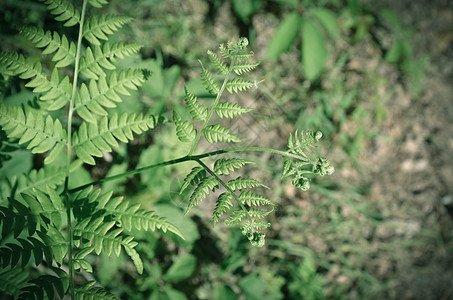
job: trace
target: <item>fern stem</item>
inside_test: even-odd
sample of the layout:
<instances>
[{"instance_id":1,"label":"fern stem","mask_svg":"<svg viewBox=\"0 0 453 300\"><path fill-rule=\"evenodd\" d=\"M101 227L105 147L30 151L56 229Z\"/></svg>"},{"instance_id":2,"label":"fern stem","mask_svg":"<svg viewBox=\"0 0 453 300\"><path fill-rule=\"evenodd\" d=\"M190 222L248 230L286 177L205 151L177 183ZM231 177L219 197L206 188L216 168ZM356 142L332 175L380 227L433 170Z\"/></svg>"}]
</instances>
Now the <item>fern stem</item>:
<instances>
[{"instance_id":1,"label":"fern stem","mask_svg":"<svg viewBox=\"0 0 453 300\"><path fill-rule=\"evenodd\" d=\"M226 75L222 85L210 110L202 126L198 132L196 137L192 144L192 146L187 156L191 156L197 145L199 141L204 130L213 114L218 103L226 87L226 85L233 70L235 61L234 58L231 62L228 72L228 74Z\"/></svg>"},{"instance_id":2,"label":"fern stem","mask_svg":"<svg viewBox=\"0 0 453 300\"><path fill-rule=\"evenodd\" d=\"M113 180L120 179L124 177L133 175L141 173L158 167L162 167L176 164L188 161L193 161L197 162L202 159L213 156L234 152L269 152L281 155L281 156L293 158L300 160L306 161L303 157L290 153L270 148L256 147L237 147L239 148L234 148L219 150L198 155L190 156L186 156L171 160L166 161L151 165L136 169L109 177L104 178L97 181L91 182L81 186L68 190L69 193L73 193L84 189L88 187L104 183Z\"/></svg>"},{"instance_id":3,"label":"fern stem","mask_svg":"<svg viewBox=\"0 0 453 300\"><path fill-rule=\"evenodd\" d=\"M239 198L229 186L207 166L199 159L193 159L201 166L210 174L215 178L217 182L223 186L233 197L239 205L241 208L246 214L251 224L252 222L253 224L253 220L248 211L240 200Z\"/></svg>"},{"instance_id":4,"label":"fern stem","mask_svg":"<svg viewBox=\"0 0 453 300\"><path fill-rule=\"evenodd\" d=\"M79 69L80 54L83 35L83 30L87 0L84 0L83 3L79 27L79 31L77 43L75 62L75 66L72 87L72 92L69 104L67 132L68 136L67 141L67 158L66 163L67 169L64 189L66 196L67 224L68 222L68 257L69 287L71 299L75 299L75 291L73 273L74 273L73 256L73 233L71 212L72 208L71 202L69 196L69 180L72 146L72 119L74 111L74 99L76 94Z\"/></svg>"}]
</instances>

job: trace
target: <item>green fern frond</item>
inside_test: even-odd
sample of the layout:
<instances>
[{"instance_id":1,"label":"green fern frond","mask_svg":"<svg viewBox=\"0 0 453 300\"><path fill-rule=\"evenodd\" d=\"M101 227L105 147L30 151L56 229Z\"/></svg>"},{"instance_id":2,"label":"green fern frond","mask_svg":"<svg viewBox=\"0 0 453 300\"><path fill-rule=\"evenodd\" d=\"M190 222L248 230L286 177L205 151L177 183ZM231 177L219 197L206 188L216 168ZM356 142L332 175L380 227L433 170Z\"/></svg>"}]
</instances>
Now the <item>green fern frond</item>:
<instances>
[{"instance_id":1,"label":"green fern frond","mask_svg":"<svg viewBox=\"0 0 453 300\"><path fill-rule=\"evenodd\" d=\"M215 225L223 214L228 211L233 207L233 203L231 202L232 196L230 192L225 192L220 195L217 200L215 209L214 209L212 217L213 219L213 224L215 227Z\"/></svg>"},{"instance_id":2,"label":"green fern frond","mask_svg":"<svg viewBox=\"0 0 453 300\"><path fill-rule=\"evenodd\" d=\"M207 53L210 60L214 68L218 70L221 75L227 75L229 71L227 66L217 54L210 50L208 50Z\"/></svg>"},{"instance_id":3,"label":"green fern frond","mask_svg":"<svg viewBox=\"0 0 453 300\"><path fill-rule=\"evenodd\" d=\"M69 42L65 35L60 36L57 32L44 31L42 28L32 27L25 26L21 28L19 32L23 36L29 40L34 43L37 48L45 48L41 54L51 54L57 51L52 58L52 61L56 62L56 67L58 68L65 67L71 64L75 61L76 51L76 47L74 42Z\"/></svg>"},{"instance_id":4,"label":"green fern frond","mask_svg":"<svg viewBox=\"0 0 453 300\"><path fill-rule=\"evenodd\" d=\"M210 192L215 190L215 188L218 188L218 184L215 178L211 176L212 177L207 177L202 180L195 189L190 197L189 202L188 208L187 209L186 214L188 213L190 209L198 205Z\"/></svg>"},{"instance_id":5,"label":"green fern frond","mask_svg":"<svg viewBox=\"0 0 453 300\"><path fill-rule=\"evenodd\" d=\"M231 94L235 94L236 93L245 91L253 87L254 85L254 83L248 80L241 78L233 78L233 79L227 82L226 87L227 91Z\"/></svg>"},{"instance_id":6,"label":"green fern frond","mask_svg":"<svg viewBox=\"0 0 453 300\"><path fill-rule=\"evenodd\" d=\"M191 171L184 179L184 183L181 188L179 193L181 194L191 185L193 186L198 184L200 181L206 177L206 172L204 168L200 167L193 167Z\"/></svg>"},{"instance_id":7,"label":"green fern frond","mask_svg":"<svg viewBox=\"0 0 453 300\"><path fill-rule=\"evenodd\" d=\"M35 62L29 58L25 58L22 54L13 53L6 53L4 52L0 54L0 64L13 76L19 75L21 79L33 79L24 86L32 88L34 93L45 93L41 98L43 100L53 100L58 99L47 109L52 110L56 110L64 106L69 100L72 87L67 76L60 82L58 72L55 68L52 73L51 80L49 81L46 73L42 71L41 62Z\"/></svg>"},{"instance_id":8,"label":"green fern frond","mask_svg":"<svg viewBox=\"0 0 453 300\"><path fill-rule=\"evenodd\" d=\"M214 165L214 172L219 175L229 175L231 170L232 172L234 169L238 169L240 168L246 164L256 164L252 161L251 161L239 158L223 158L216 160L216 161Z\"/></svg>"},{"instance_id":9,"label":"green fern frond","mask_svg":"<svg viewBox=\"0 0 453 300\"><path fill-rule=\"evenodd\" d=\"M253 110L253 108L244 108L240 106L240 105L236 103L224 102L220 102L216 105L215 110L216 114L221 118L232 118L236 117Z\"/></svg>"},{"instance_id":10,"label":"green fern frond","mask_svg":"<svg viewBox=\"0 0 453 300\"><path fill-rule=\"evenodd\" d=\"M315 132L311 131L301 131L300 137L297 129L293 137L291 132L288 139L287 147L289 152L291 153L300 155L306 158L308 158L306 151L311 152L311 148L315 147L315 145L322 137L322 133L319 131Z\"/></svg>"},{"instance_id":11,"label":"green fern frond","mask_svg":"<svg viewBox=\"0 0 453 300\"><path fill-rule=\"evenodd\" d=\"M69 27L73 26L79 23L81 18L80 16L80 12L74 7L72 3L69 3L65 0L40 0L46 5L51 14L56 15L54 19L61 22L65 22L64 26Z\"/></svg>"},{"instance_id":12,"label":"green fern frond","mask_svg":"<svg viewBox=\"0 0 453 300\"><path fill-rule=\"evenodd\" d=\"M130 95L127 89L136 90L138 86L141 86L144 80L143 73L139 70L130 70L117 72L113 71L107 81L105 77L100 77L98 81L92 80L90 81L88 87L83 83L82 83L79 94L76 94L75 101L75 106L74 110L85 120L92 123L96 122L98 116L107 116L107 111L103 108L111 108L116 107L115 102L123 102L120 95Z\"/></svg>"},{"instance_id":13,"label":"green fern frond","mask_svg":"<svg viewBox=\"0 0 453 300\"><path fill-rule=\"evenodd\" d=\"M220 124L215 124L217 125L211 125L204 128L203 132L206 139L209 143L226 142L228 143L233 142L241 142L240 138L228 132L231 130L220 126Z\"/></svg>"},{"instance_id":14,"label":"green fern frond","mask_svg":"<svg viewBox=\"0 0 453 300\"><path fill-rule=\"evenodd\" d=\"M132 20L132 18L123 16L111 15L102 15L98 17L92 17L90 21L86 22L83 29L83 37L87 40L94 45L100 46L100 42L99 39L104 40L108 40L106 34L110 35Z\"/></svg>"},{"instance_id":15,"label":"green fern frond","mask_svg":"<svg viewBox=\"0 0 453 300\"><path fill-rule=\"evenodd\" d=\"M53 257L58 264L62 264L63 260L67 253L67 240L65 236L63 236L62 232L54 227L50 225L45 231L37 230L36 232L41 239L47 246L47 248L51 249ZM46 261L51 262L52 260L46 256Z\"/></svg>"},{"instance_id":16,"label":"green fern frond","mask_svg":"<svg viewBox=\"0 0 453 300\"><path fill-rule=\"evenodd\" d=\"M98 157L102 157L102 151L111 152L112 150L110 146L117 147L118 143L117 140L126 143L133 139L133 133L139 134L149 129L153 129L158 124L158 118L152 115L134 114L128 115L127 113L123 113L119 118L115 112L110 118L106 117L102 118L99 124L82 122L82 123L78 130L73 136L73 146L76 154L80 159L86 163L94 165L95 163L93 156Z\"/></svg>"},{"instance_id":17,"label":"green fern frond","mask_svg":"<svg viewBox=\"0 0 453 300\"><path fill-rule=\"evenodd\" d=\"M19 297L19 299L52 299L63 298L66 290L63 285L61 278L52 275L44 274L28 282L32 285L27 286L21 290L22 292ZM56 297L55 292L56 290L59 297ZM45 293L47 297L43 297Z\"/></svg>"},{"instance_id":18,"label":"green fern frond","mask_svg":"<svg viewBox=\"0 0 453 300\"><path fill-rule=\"evenodd\" d=\"M88 3L92 6L97 8L101 8L104 5L108 4L108 1L106 0L89 0Z\"/></svg>"},{"instance_id":19,"label":"green fern frond","mask_svg":"<svg viewBox=\"0 0 453 300\"><path fill-rule=\"evenodd\" d=\"M20 293L21 289L26 287L28 284L27 278L29 277L29 271L25 269L17 268L12 269L8 268L4 268L0 270L0 278L3 280L0 280L0 292L6 295L14 296L14 299L17 299Z\"/></svg>"},{"instance_id":20,"label":"green fern frond","mask_svg":"<svg viewBox=\"0 0 453 300\"><path fill-rule=\"evenodd\" d=\"M94 252L98 255L102 252L109 256L113 253L119 257L122 247L129 256L130 256L139 274L143 273L143 265L139 255L134 248L138 244L132 237L128 236L123 237L121 234L123 230L122 228L113 229L116 222L114 221L106 221L103 216L93 219L85 219L74 226L74 244L79 247L81 239L87 247L94 246Z\"/></svg>"},{"instance_id":21,"label":"green fern frond","mask_svg":"<svg viewBox=\"0 0 453 300\"><path fill-rule=\"evenodd\" d=\"M197 130L193 128L193 124L188 121L182 121L182 120L179 114L175 111L173 111L173 122L175 123L176 127L176 133L178 137L179 140L183 142L191 142L196 139L195 138L197 134Z\"/></svg>"},{"instance_id":22,"label":"green fern frond","mask_svg":"<svg viewBox=\"0 0 453 300\"><path fill-rule=\"evenodd\" d=\"M9 107L4 105L0 105L0 125L9 138L19 138L19 144L28 143L27 149L31 149L33 153L43 153L51 150L49 156L45 159L45 163L49 163L53 161L59 153L63 150L66 140L66 133L58 119L54 121L49 115L44 121L43 115L34 111L23 112L25 111L22 107Z\"/></svg>"},{"instance_id":23,"label":"green fern frond","mask_svg":"<svg viewBox=\"0 0 453 300\"><path fill-rule=\"evenodd\" d=\"M247 212L241 209L236 209L231 211L230 210L229 216L224 222L225 225L230 226L241 224L241 223L247 216Z\"/></svg>"},{"instance_id":24,"label":"green fern frond","mask_svg":"<svg viewBox=\"0 0 453 300\"><path fill-rule=\"evenodd\" d=\"M208 110L204 107L198 103L197 97L195 95L188 91L187 87L183 87L185 88L185 102L189 109L192 116L193 116L193 120L198 121L202 121L206 120L208 114Z\"/></svg>"},{"instance_id":25,"label":"green fern frond","mask_svg":"<svg viewBox=\"0 0 453 300\"><path fill-rule=\"evenodd\" d=\"M238 75L241 75L249 72L255 69L259 64L260 63L253 63L243 62L239 64L235 64L233 67L233 71Z\"/></svg>"},{"instance_id":26,"label":"green fern frond","mask_svg":"<svg viewBox=\"0 0 453 300\"><path fill-rule=\"evenodd\" d=\"M204 66L201 61L199 61L201 65L202 69L201 77L202 81L206 88L208 92L214 95L216 95L219 93L220 89L220 88L214 77L211 72L208 71Z\"/></svg>"},{"instance_id":27,"label":"green fern frond","mask_svg":"<svg viewBox=\"0 0 453 300\"><path fill-rule=\"evenodd\" d=\"M263 187L270 189L267 186L255 179L249 177L245 178L241 177L236 177L238 178L229 181L228 184L231 190L241 190L246 188Z\"/></svg>"},{"instance_id":28,"label":"green fern frond","mask_svg":"<svg viewBox=\"0 0 453 300\"><path fill-rule=\"evenodd\" d=\"M45 251L49 253L46 255L52 257L51 251L47 245L45 245L43 241L34 237L28 237L28 239L18 238L15 239L15 243L7 243L0 247L0 265L4 268L9 267L14 268L20 264L20 267L24 268L29 262L32 256L33 257L35 265L39 266L43 261Z\"/></svg>"},{"instance_id":29,"label":"green fern frond","mask_svg":"<svg viewBox=\"0 0 453 300\"><path fill-rule=\"evenodd\" d=\"M7 202L8 206L0 206L0 217L2 228L2 237L5 237L11 234L13 234L15 238L21 234L23 230L27 229L30 237L36 232L38 224L38 219L36 215L31 211L29 207L25 205L21 202L10 197Z\"/></svg>"},{"instance_id":30,"label":"green fern frond","mask_svg":"<svg viewBox=\"0 0 453 300\"><path fill-rule=\"evenodd\" d=\"M122 58L132 54L136 53L140 50L141 46L137 44L133 43L130 44L118 43L111 45L109 43L105 43L102 48L96 45L93 50L89 47L86 49L85 54L80 60L80 73L86 77L92 79L99 79L99 77L105 77L104 69L110 70L114 70L116 67L108 60L115 61L115 57Z\"/></svg>"},{"instance_id":31,"label":"green fern frond","mask_svg":"<svg viewBox=\"0 0 453 300\"><path fill-rule=\"evenodd\" d=\"M272 202L272 201L261 195L259 195L251 191L244 191L240 193L239 199L243 204L247 204L249 206L263 206L261 205L270 206L276 206L276 204Z\"/></svg>"},{"instance_id":32,"label":"green fern frond","mask_svg":"<svg viewBox=\"0 0 453 300\"><path fill-rule=\"evenodd\" d=\"M95 281L91 281L89 282L88 282L82 286L76 289L75 293L78 300L90 300L94 299L105 300L116 300L117 298L111 294L100 287L93 287L93 285L97 282Z\"/></svg>"}]
</instances>

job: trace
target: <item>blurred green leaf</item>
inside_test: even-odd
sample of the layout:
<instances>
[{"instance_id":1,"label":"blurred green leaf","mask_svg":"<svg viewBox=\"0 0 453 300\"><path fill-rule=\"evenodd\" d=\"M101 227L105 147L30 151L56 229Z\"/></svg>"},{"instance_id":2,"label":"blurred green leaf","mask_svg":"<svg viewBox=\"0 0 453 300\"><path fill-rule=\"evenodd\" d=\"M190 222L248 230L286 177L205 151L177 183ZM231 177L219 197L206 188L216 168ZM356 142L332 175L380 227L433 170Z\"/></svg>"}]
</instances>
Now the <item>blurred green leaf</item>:
<instances>
[{"instance_id":1,"label":"blurred green leaf","mask_svg":"<svg viewBox=\"0 0 453 300\"><path fill-rule=\"evenodd\" d=\"M260 5L260 0L233 0L233 8L236 15L245 23L249 25L250 21L249 17L259 9Z\"/></svg>"},{"instance_id":2,"label":"blurred green leaf","mask_svg":"<svg viewBox=\"0 0 453 300\"><path fill-rule=\"evenodd\" d=\"M326 62L328 53L327 52L326 43L322 31L313 20L307 18L303 20L302 29L302 62L306 77L309 81L313 81L317 79L321 74Z\"/></svg>"},{"instance_id":3,"label":"blurred green leaf","mask_svg":"<svg viewBox=\"0 0 453 300\"><path fill-rule=\"evenodd\" d=\"M168 270L164 276L164 279L171 282L177 282L181 281L190 277L194 271L196 266L196 257L190 254L185 255L177 256L175 260Z\"/></svg>"},{"instance_id":4,"label":"blurred green leaf","mask_svg":"<svg viewBox=\"0 0 453 300\"><path fill-rule=\"evenodd\" d=\"M214 300L237 300L237 296L234 292L229 286L219 285L214 288Z\"/></svg>"},{"instance_id":5,"label":"blurred green leaf","mask_svg":"<svg viewBox=\"0 0 453 300\"><path fill-rule=\"evenodd\" d=\"M268 46L266 53L266 58L274 60L278 59L281 54L287 51L294 42L299 32L302 18L298 13L294 12L286 17L279 26L273 36Z\"/></svg>"},{"instance_id":6,"label":"blurred green leaf","mask_svg":"<svg viewBox=\"0 0 453 300\"><path fill-rule=\"evenodd\" d=\"M283 298L282 293L278 290L269 291L268 286L269 288L269 283L263 280L257 275L249 275L244 277L240 280L238 284L241 290L246 297L247 300L278 300Z\"/></svg>"},{"instance_id":7,"label":"blurred green leaf","mask_svg":"<svg viewBox=\"0 0 453 300\"><path fill-rule=\"evenodd\" d=\"M386 53L385 58L387 62L392 63L397 63L402 61L406 59L410 59L412 55L412 49L410 45L406 40L402 39L397 39L392 46L392 48Z\"/></svg>"},{"instance_id":8,"label":"blurred green leaf","mask_svg":"<svg viewBox=\"0 0 453 300\"><path fill-rule=\"evenodd\" d=\"M331 11L327 9L319 7L315 8L310 9L309 13L317 18L319 21L323 26L329 35L334 39L339 37L340 33L337 21L337 18L335 14Z\"/></svg>"}]
</instances>

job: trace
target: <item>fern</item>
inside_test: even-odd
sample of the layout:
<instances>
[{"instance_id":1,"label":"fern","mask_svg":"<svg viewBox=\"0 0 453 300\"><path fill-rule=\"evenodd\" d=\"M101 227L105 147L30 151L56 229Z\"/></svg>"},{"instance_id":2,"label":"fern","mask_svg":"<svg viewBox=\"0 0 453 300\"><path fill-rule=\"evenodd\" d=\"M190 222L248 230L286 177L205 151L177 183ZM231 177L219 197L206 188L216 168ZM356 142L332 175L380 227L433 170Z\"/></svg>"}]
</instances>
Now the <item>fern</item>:
<instances>
[{"instance_id":1,"label":"fern","mask_svg":"<svg viewBox=\"0 0 453 300\"><path fill-rule=\"evenodd\" d=\"M236 103L225 102L221 102L215 107L215 111L217 115L221 118L230 118L232 119L241 115L245 113L249 112L253 110L252 108L244 108L240 106L240 105Z\"/></svg>"},{"instance_id":2,"label":"fern","mask_svg":"<svg viewBox=\"0 0 453 300\"><path fill-rule=\"evenodd\" d=\"M214 172L220 175L229 175L232 170L240 168L246 164L255 164L254 162L247 160L239 158L222 158L218 160L217 160L214 165Z\"/></svg>"},{"instance_id":3,"label":"fern","mask_svg":"<svg viewBox=\"0 0 453 300\"><path fill-rule=\"evenodd\" d=\"M92 17L89 21L84 24L83 33L83 37L91 43L98 46L101 44L99 39L104 40L108 40L107 36L112 34L126 24L133 20L129 17L111 15L102 15L98 17Z\"/></svg>"},{"instance_id":4,"label":"fern","mask_svg":"<svg viewBox=\"0 0 453 300\"><path fill-rule=\"evenodd\" d=\"M227 129L218 124L214 125L207 126L204 130L204 135L206 139L209 143L225 142L229 143L230 142L241 142L241 139L234 135L229 133L230 129Z\"/></svg>"}]
</instances>

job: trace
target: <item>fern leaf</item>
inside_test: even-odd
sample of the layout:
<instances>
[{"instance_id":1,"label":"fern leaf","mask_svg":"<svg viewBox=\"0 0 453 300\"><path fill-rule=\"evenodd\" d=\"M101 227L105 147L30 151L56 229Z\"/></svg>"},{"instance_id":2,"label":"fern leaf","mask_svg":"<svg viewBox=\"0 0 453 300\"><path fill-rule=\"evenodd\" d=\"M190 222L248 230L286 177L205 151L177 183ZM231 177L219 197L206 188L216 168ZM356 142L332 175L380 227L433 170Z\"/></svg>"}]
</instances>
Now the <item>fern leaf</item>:
<instances>
[{"instance_id":1,"label":"fern leaf","mask_svg":"<svg viewBox=\"0 0 453 300\"><path fill-rule=\"evenodd\" d=\"M195 121L202 121L206 120L208 112L208 110L204 107L198 103L197 98L196 96L189 92L187 88L185 86L185 102L189 109Z\"/></svg>"},{"instance_id":2,"label":"fern leaf","mask_svg":"<svg viewBox=\"0 0 453 300\"><path fill-rule=\"evenodd\" d=\"M140 70L131 70L118 72L113 71L107 81L105 77L100 77L98 81L92 80L90 81L88 87L83 83L78 94L76 94L75 101L75 106L74 110L86 121L93 123L97 121L97 116L107 116L107 111L103 108L111 108L116 107L115 102L122 102L120 95L130 95L126 88L135 90L139 86L141 86L143 81L144 81L143 74Z\"/></svg>"},{"instance_id":3,"label":"fern leaf","mask_svg":"<svg viewBox=\"0 0 453 300\"><path fill-rule=\"evenodd\" d=\"M0 270L0 278L3 280L0 280L0 290L3 294L12 296L17 300L21 289L25 288L28 284L27 278L29 277L29 271L25 269L17 268L10 269L5 267Z\"/></svg>"},{"instance_id":4,"label":"fern leaf","mask_svg":"<svg viewBox=\"0 0 453 300\"><path fill-rule=\"evenodd\" d=\"M64 26L69 27L76 25L80 22L80 12L74 7L72 3L69 3L65 0L39 0L45 3L49 11L50 9L50 13L57 16L54 19L58 21L65 22Z\"/></svg>"},{"instance_id":5,"label":"fern leaf","mask_svg":"<svg viewBox=\"0 0 453 300\"><path fill-rule=\"evenodd\" d=\"M210 50L208 50L207 53L212 64L219 72L222 75L227 75L229 71L227 66L217 54Z\"/></svg>"},{"instance_id":6,"label":"fern leaf","mask_svg":"<svg viewBox=\"0 0 453 300\"><path fill-rule=\"evenodd\" d=\"M241 139L234 135L229 133L230 129L225 128L221 126L218 124L214 125L212 125L205 127L203 132L206 139L209 143L226 142L228 143L233 142L241 142Z\"/></svg>"},{"instance_id":7,"label":"fern leaf","mask_svg":"<svg viewBox=\"0 0 453 300\"><path fill-rule=\"evenodd\" d=\"M251 191L244 191L240 193L239 199L243 204L247 204L249 206L258 206L262 205L271 206L275 206L277 205L265 197L261 195L259 195Z\"/></svg>"},{"instance_id":8,"label":"fern leaf","mask_svg":"<svg viewBox=\"0 0 453 300\"><path fill-rule=\"evenodd\" d=\"M36 231L41 240L46 244L48 249L51 249L53 257L58 264L62 264L63 260L67 253L67 240L60 231L51 226L49 226L45 232L41 231ZM49 262L53 261L51 256L50 260L46 255L46 260Z\"/></svg>"},{"instance_id":9,"label":"fern leaf","mask_svg":"<svg viewBox=\"0 0 453 300\"><path fill-rule=\"evenodd\" d=\"M288 139L287 147L289 152L291 153L300 155L308 159L306 151L311 152L310 148L314 148L316 143L321 139L322 135L320 131L315 132L311 131L302 131L299 137L299 134L297 130L296 131L293 138L291 132Z\"/></svg>"},{"instance_id":10,"label":"fern leaf","mask_svg":"<svg viewBox=\"0 0 453 300\"><path fill-rule=\"evenodd\" d=\"M85 56L81 57L80 62L80 73L86 77L92 79L97 79L100 77L104 77L105 73L103 69L111 70L115 70L115 66L108 60L115 61L115 57L122 58L127 56L138 52L141 46L137 44L132 44L116 43L112 45L106 42L102 48L96 45L92 50L89 46L86 50Z\"/></svg>"},{"instance_id":11,"label":"fern leaf","mask_svg":"<svg viewBox=\"0 0 453 300\"><path fill-rule=\"evenodd\" d=\"M231 211L228 218L224 221L224 224L228 226L236 225L241 224L241 223L247 216L247 212L241 209L236 209L232 211Z\"/></svg>"},{"instance_id":12,"label":"fern leaf","mask_svg":"<svg viewBox=\"0 0 453 300\"><path fill-rule=\"evenodd\" d=\"M198 205L210 192L215 190L215 188L218 188L218 184L215 178L213 177L206 177L201 181L195 189L190 197L189 201L189 205L187 209L186 214L188 213L190 209Z\"/></svg>"},{"instance_id":13,"label":"fern leaf","mask_svg":"<svg viewBox=\"0 0 453 300\"><path fill-rule=\"evenodd\" d=\"M215 110L216 114L221 118L232 118L236 117L253 110L253 108L244 108L240 106L240 105L236 103L224 102L220 102L216 105Z\"/></svg>"},{"instance_id":14,"label":"fern leaf","mask_svg":"<svg viewBox=\"0 0 453 300\"><path fill-rule=\"evenodd\" d=\"M89 0L88 3L92 6L97 8L101 8L104 5L108 4L108 1L106 0Z\"/></svg>"},{"instance_id":15,"label":"fern leaf","mask_svg":"<svg viewBox=\"0 0 453 300\"><path fill-rule=\"evenodd\" d=\"M181 188L180 190L180 194L182 194L186 188L190 185L196 185L202 180L206 177L206 172L204 168L200 167L193 167L191 171L184 179L184 183Z\"/></svg>"},{"instance_id":16,"label":"fern leaf","mask_svg":"<svg viewBox=\"0 0 453 300\"><path fill-rule=\"evenodd\" d=\"M12 76L20 75L18 76L22 79L33 79L24 86L32 88L34 93L44 93L41 97L42 100L57 100L47 109L52 110L59 109L69 102L72 86L67 75L60 83L58 72L55 68L52 73L51 80L49 81L45 72L41 72L42 68L40 62L34 62L29 58L25 58L22 54L0 53L0 64L8 70Z\"/></svg>"},{"instance_id":17,"label":"fern leaf","mask_svg":"<svg viewBox=\"0 0 453 300\"><path fill-rule=\"evenodd\" d=\"M76 296L78 300L90 300L94 299L105 300L116 300L117 298L102 288L100 287L93 287L93 285L97 282L93 281L89 281L91 282L88 282L82 286L76 289Z\"/></svg>"},{"instance_id":18,"label":"fern leaf","mask_svg":"<svg viewBox=\"0 0 453 300\"><path fill-rule=\"evenodd\" d=\"M35 265L38 266L42 263L44 254L47 250L48 246L44 244L44 242L34 237L28 237L28 239L18 238L14 239L16 243L6 243L4 246L0 247L1 260L1 264L2 268L6 268L8 265L12 268L16 267L20 263L21 268L26 267L33 255Z\"/></svg>"},{"instance_id":19,"label":"fern leaf","mask_svg":"<svg viewBox=\"0 0 453 300\"><path fill-rule=\"evenodd\" d=\"M219 175L229 175L231 171L235 169L239 169L240 168L246 164L255 164L254 162L247 160L239 158L223 158L216 160L216 161L214 165L214 172Z\"/></svg>"},{"instance_id":20,"label":"fern leaf","mask_svg":"<svg viewBox=\"0 0 453 300\"><path fill-rule=\"evenodd\" d=\"M194 140L197 134L196 129L193 128L193 124L188 121L182 121L182 120L179 114L175 111L173 111L173 120L176 126L176 133L177 135L179 140L183 142L190 142Z\"/></svg>"},{"instance_id":21,"label":"fern leaf","mask_svg":"<svg viewBox=\"0 0 453 300\"><path fill-rule=\"evenodd\" d=\"M76 47L74 42L69 42L65 35L60 36L57 32L53 32L53 33L49 31L45 32L42 28L32 27L26 27L20 28L20 34L35 44L36 47L41 48L45 48L41 54L51 54L56 51L52 59L52 61L56 62L56 67L60 68L67 66L71 64L75 61L76 51Z\"/></svg>"},{"instance_id":22,"label":"fern leaf","mask_svg":"<svg viewBox=\"0 0 453 300\"><path fill-rule=\"evenodd\" d=\"M231 180L228 182L228 186L234 191L235 190L241 190L246 188L263 187L270 189L267 186L255 179L249 177L245 178L241 177L237 177L236 179Z\"/></svg>"},{"instance_id":23,"label":"fern leaf","mask_svg":"<svg viewBox=\"0 0 453 300\"><path fill-rule=\"evenodd\" d=\"M255 69L259 64L260 63L251 63L243 62L239 64L235 64L233 67L233 70L237 75L241 75L249 72Z\"/></svg>"},{"instance_id":24,"label":"fern leaf","mask_svg":"<svg viewBox=\"0 0 453 300\"><path fill-rule=\"evenodd\" d=\"M216 95L219 93L220 89L219 85L218 84L215 80L211 72L208 71L201 62L202 61L199 61L201 65L202 69L201 77L202 81L206 88L208 92L214 95Z\"/></svg>"},{"instance_id":25,"label":"fern leaf","mask_svg":"<svg viewBox=\"0 0 453 300\"><path fill-rule=\"evenodd\" d=\"M212 217L213 217L213 223L214 227L215 225L219 220L222 215L233 207L233 205L231 201L232 197L231 193L227 192L225 192L220 195L217 200L215 209L214 209Z\"/></svg>"},{"instance_id":26,"label":"fern leaf","mask_svg":"<svg viewBox=\"0 0 453 300\"><path fill-rule=\"evenodd\" d=\"M133 139L133 132L139 134L149 129L153 129L157 125L158 119L154 116L151 115L143 116L143 114L130 114L124 113L119 117L115 112L109 120L107 117L102 118L99 125L96 123L89 123L83 122L76 133L73 136L73 144L76 155L86 163L94 165L95 163L93 156L98 157L102 156L101 150L104 151L111 152L112 150L110 146L117 147L118 145L117 139L125 143Z\"/></svg>"},{"instance_id":27,"label":"fern leaf","mask_svg":"<svg viewBox=\"0 0 453 300\"><path fill-rule=\"evenodd\" d=\"M104 40L108 40L106 34L110 35L112 34L124 25L130 22L133 18L123 16L109 15L102 15L98 17L92 17L89 21L84 24L83 33L84 38L94 45L100 46L100 42L99 39Z\"/></svg>"},{"instance_id":28,"label":"fern leaf","mask_svg":"<svg viewBox=\"0 0 453 300\"><path fill-rule=\"evenodd\" d=\"M227 82L226 87L227 91L231 94L234 94L240 92L245 91L253 87L254 85L254 83L248 80L240 78L233 78L233 79Z\"/></svg>"},{"instance_id":29,"label":"fern leaf","mask_svg":"<svg viewBox=\"0 0 453 300\"><path fill-rule=\"evenodd\" d=\"M52 150L45 162L48 163L52 162L56 155L56 154L63 150L63 148L66 142L66 133L58 119L55 122L49 115L45 120L42 114L33 111L25 112L22 107L9 107L4 105L0 105L0 125L6 133L9 138L19 138L19 144L28 143L27 149L31 149L33 153L43 153Z\"/></svg>"}]
</instances>

